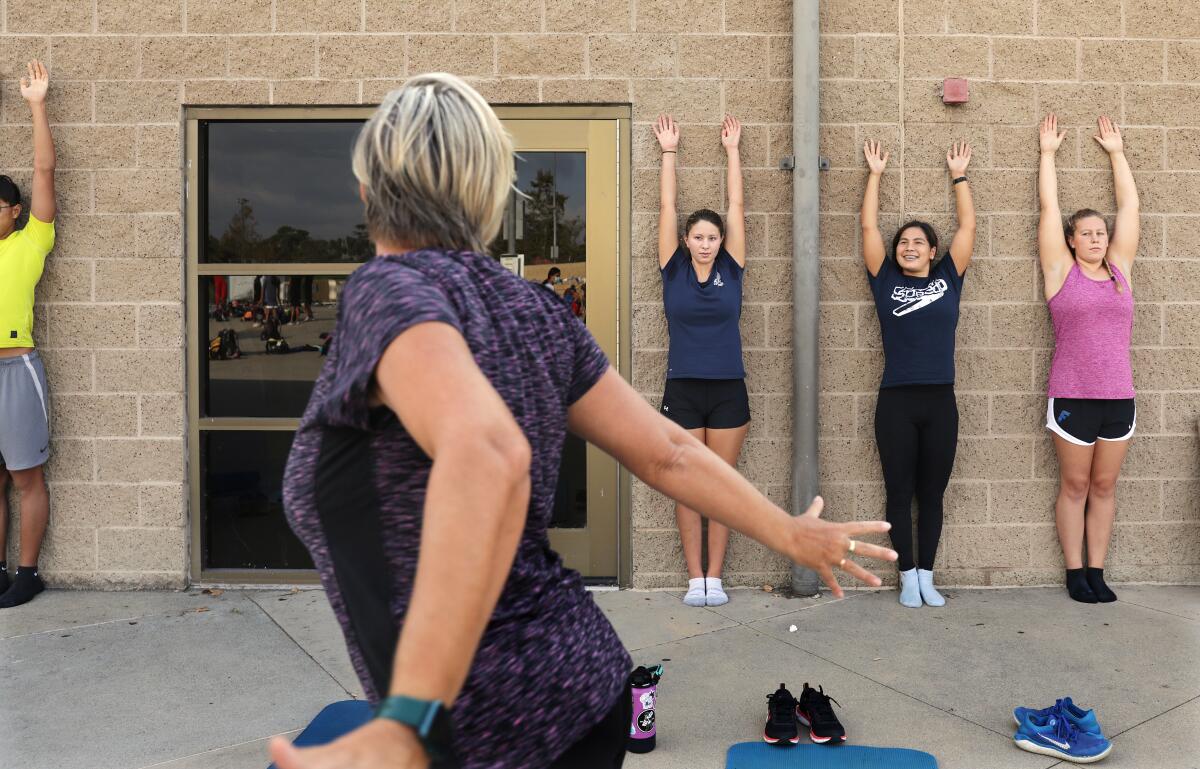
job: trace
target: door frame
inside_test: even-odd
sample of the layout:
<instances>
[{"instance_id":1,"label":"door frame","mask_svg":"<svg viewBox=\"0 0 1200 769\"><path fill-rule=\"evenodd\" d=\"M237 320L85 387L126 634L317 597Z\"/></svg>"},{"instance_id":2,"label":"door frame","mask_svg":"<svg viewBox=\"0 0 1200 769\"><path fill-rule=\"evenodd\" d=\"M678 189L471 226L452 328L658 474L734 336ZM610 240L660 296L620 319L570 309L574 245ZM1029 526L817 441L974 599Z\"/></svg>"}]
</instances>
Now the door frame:
<instances>
[{"instance_id":1,"label":"door frame","mask_svg":"<svg viewBox=\"0 0 1200 769\"><path fill-rule=\"evenodd\" d=\"M255 418L200 419L199 409L199 355L208 345L199 336L198 302L204 301L197 289L201 276L219 274L272 274L282 271L300 274L347 275L360 265L349 263L286 265L199 264L199 183L200 167L199 122L207 120L294 120L298 121L368 119L377 105L296 107L184 105L181 120L184 148L185 175L183 236L185 253L184 286L186 399L186 476L189 525L188 563L189 583L196 585L272 585L317 584L317 572L308 570L207 569L202 566L200 501L201 485L199 454L202 423L205 429L291 429L299 420ZM579 105L533 105L499 104L492 106L500 120L611 120L615 124L618 168L616 355L613 363L623 378L630 381L632 361L631 340L631 308L632 108L630 104ZM631 486L628 470L617 465L617 585L627 588L632 582L631 541Z\"/></svg>"}]
</instances>

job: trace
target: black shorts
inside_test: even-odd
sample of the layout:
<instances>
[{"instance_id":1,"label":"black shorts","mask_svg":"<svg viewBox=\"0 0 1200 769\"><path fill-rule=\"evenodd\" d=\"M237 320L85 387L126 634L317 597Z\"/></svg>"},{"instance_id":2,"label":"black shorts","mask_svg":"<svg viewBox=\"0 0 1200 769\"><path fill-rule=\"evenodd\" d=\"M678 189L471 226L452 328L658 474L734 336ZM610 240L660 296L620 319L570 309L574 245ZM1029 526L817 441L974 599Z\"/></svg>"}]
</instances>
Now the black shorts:
<instances>
[{"instance_id":1,"label":"black shorts","mask_svg":"<svg viewBox=\"0 0 1200 769\"><path fill-rule=\"evenodd\" d=\"M750 409L744 379L667 379L660 412L685 429L711 428L716 429L726 429L742 427L750 421Z\"/></svg>"},{"instance_id":2,"label":"black shorts","mask_svg":"<svg viewBox=\"0 0 1200 769\"><path fill-rule=\"evenodd\" d=\"M1076 445L1094 445L1097 440L1112 441L1123 441L1132 437L1136 426L1136 408L1134 399L1096 399L1050 398L1048 402L1046 427L1065 440Z\"/></svg>"}]
</instances>

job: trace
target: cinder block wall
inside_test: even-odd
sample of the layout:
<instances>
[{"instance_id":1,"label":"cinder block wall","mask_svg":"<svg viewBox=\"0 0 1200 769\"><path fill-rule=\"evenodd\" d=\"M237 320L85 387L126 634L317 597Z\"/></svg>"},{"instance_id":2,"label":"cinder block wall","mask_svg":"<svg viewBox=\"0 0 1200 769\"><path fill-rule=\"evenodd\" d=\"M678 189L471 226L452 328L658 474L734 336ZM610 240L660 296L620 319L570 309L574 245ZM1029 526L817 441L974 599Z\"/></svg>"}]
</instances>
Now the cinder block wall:
<instances>
[{"instance_id":1,"label":"cinder block wall","mask_svg":"<svg viewBox=\"0 0 1200 769\"><path fill-rule=\"evenodd\" d=\"M490 100L507 103L616 101L634 104L634 385L656 404L662 390L667 342L654 256L658 156L648 121L667 110L683 123L680 209L721 205L724 183L718 124L724 110L742 118L750 243L743 331L754 421L740 467L771 498L787 506L790 486L791 186L777 159L791 151L790 0L457 0L441 3L358 0L166 0L149 4L120 0L6 0L0 37L0 164L28 185L30 158L28 113L15 85L27 57L45 58L52 71L51 113L59 152L59 240L40 288L36 331L55 396L51 531L42 565L54 584L100 586L181 585L186 575L183 417L180 103L372 103L411 73L440 69L468 76ZM1139 303L1134 364L1140 394L1139 433L1127 464L1110 570L1117 579L1200 581L1200 469L1195 426L1200 407L1200 216L1200 85L1200 8L1164 0L1000 0L987 4L924 0L822 0L822 150L834 167L822 176L822 474L831 518L876 518L882 514L882 491L872 432L873 403L883 358L859 257L856 214L865 172L858 149L868 136L884 139L894 154L884 185L884 222L894 228L903 214L927 216L948 236L953 214L942 157L953 137L976 143L972 169L981 226L959 334L959 393L963 430L940 561L946 583L1025 584L1056 581L1061 565L1051 521L1056 469L1040 420L1051 339L1034 259L1036 120L1054 108L1075 136L1059 155L1064 206L1113 207L1108 171L1090 139L1089 120L1102 108L1123 124L1146 212L1134 290ZM669 503L637 484L633 509L635 585L642 587L680 585L685 576ZM735 537L726 571L731 583L779 582L787 564L755 544ZM972 78L972 103L942 108L935 88L945 74Z\"/></svg>"}]
</instances>

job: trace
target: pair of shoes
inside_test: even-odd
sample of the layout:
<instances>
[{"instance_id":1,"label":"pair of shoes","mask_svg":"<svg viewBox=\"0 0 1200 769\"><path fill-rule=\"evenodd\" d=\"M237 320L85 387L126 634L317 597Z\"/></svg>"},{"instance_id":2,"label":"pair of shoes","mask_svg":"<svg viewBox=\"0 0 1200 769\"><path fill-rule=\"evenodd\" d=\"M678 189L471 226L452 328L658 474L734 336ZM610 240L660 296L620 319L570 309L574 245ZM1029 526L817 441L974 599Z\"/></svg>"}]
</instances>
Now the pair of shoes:
<instances>
[{"instance_id":1,"label":"pair of shoes","mask_svg":"<svg viewBox=\"0 0 1200 769\"><path fill-rule=\"evenodd\" d=\"M781 683L778 690L768 696L768 715L762 739L769 744L798 744L800 737L797 722L809 728L809 737L816 744L840 744L846 741L845 730L833 712L830 702L837 702L823 692L823 686L819 691L811 688L805 683L798 702L786 688L785 684Z\"/></svg>"},{"instance_id":2,"label":"pair of shoes","mask_svg":"<svg viewBox=\"0 0 1200 769\"><path fill-rule=\"evenodd\" d=\"M721 578L689 578L689 587L683 598L683 604L694 607L713 606L723 605L729 602L728 596L723 589Z\"/></svg>"},{"instance_id":3,"label":"pair of shoes","mask_svg":"<svg viewBox=\"0 0 1200 769\"><path fill-rule=\"evenodd\" d=\"M933 582L933 571L914 568L909 570L899 572L900 582L900 591L899 602L907 608L918 608L923 604L935 607L945 606L945 599L935 588Z\"/></svg>"},{"instance_id":4,"label":"pair of shoes","mask_svg":"<svg viewBox=\"0 0 1200 769\"><path fill-rule=\"evenodd\" d=\"M1076 706L1069 697L1056 700L1055 706L1038 710L1021 707L1014 709L1014 721L1018 724L1014 739L1016 746L1026 751L1055 757L1076 763L1091 763L1105 758L1112 750L1112 743L1104 737L1093 710L1085 710Z\"/></svg>"}]
</instances>

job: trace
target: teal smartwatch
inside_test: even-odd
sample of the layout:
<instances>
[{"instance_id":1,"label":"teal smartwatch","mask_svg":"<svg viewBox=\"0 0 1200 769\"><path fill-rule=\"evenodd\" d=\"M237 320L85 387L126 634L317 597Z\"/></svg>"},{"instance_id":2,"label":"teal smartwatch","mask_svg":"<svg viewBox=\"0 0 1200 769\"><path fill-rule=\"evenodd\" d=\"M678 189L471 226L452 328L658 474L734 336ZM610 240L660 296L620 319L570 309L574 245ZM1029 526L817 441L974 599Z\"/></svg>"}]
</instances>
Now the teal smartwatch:
<instances>
[{"instance_id":1,"label":"teal smartwatch","mask_svg":"<svg viewBox=\"0 0 1200 769\"><path fill-rule=\"evenodd\" d=\"M453 729L449 711L441 702L422 700L404 696L390 696L382 701L376 711L375 717L392 720L413 728L430 759L431 763L437 765L442 764L453 765L453 757L452 739Z\"/></svg>"}]
</instances>

